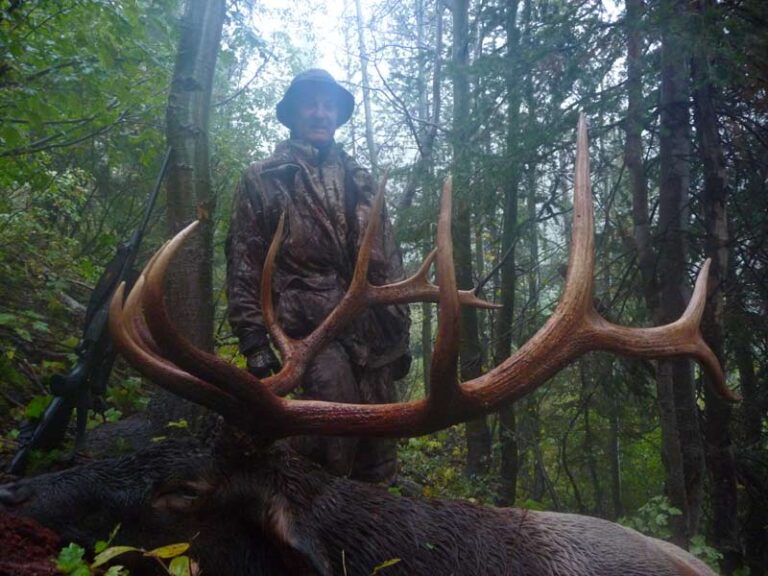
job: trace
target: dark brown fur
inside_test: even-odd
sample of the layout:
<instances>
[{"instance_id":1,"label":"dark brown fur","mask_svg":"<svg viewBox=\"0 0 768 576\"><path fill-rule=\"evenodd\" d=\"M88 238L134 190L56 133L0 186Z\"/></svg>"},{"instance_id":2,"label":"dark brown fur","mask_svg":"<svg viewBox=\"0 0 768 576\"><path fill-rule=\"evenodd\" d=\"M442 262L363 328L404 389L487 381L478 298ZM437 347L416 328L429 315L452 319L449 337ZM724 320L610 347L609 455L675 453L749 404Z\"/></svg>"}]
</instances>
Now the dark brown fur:
<instances>
[{"instance_id":1,"label":"dark brown fur","mask_svg":"<svg viewBox=\"0 0 768 576\"><path fill-rule=\"evenodd\" d=\"M368 576L383 562L398 560L380 573L384 575L418 576L587 575L649 575L714 574L683 550L607 521L584 516L484 507L465 502L397 497L382 488L331 476L281 443L263 447L232 447L214 454L204 446L191 442L169 442L121 459L100 462L0 487L0 502L17 514L29 516L58 531L65 540L76 540L87 545L106 536L115 524L122 523L120 541L150 547L181 541L193 541L192 552L206 575L302 574Z\"/></svg>"}]
</instances>

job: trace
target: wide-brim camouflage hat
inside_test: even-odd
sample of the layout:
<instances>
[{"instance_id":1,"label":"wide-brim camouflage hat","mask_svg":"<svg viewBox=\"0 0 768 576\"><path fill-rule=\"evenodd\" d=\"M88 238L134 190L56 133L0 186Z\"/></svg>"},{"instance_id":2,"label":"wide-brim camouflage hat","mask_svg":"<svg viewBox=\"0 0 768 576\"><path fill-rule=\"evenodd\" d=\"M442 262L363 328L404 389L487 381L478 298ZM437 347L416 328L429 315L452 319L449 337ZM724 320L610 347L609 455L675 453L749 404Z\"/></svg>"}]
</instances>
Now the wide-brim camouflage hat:
<instances>
[{"instance_id":1,"label":"wide-brim camouflage hat","mask_svg":"<svg viewBox=\"0 0 768 576\"><path fill-rule=\"evenodd\" d=\"M291 129L291 119L294 113L294 104L296 97L304 91L323 86L330 87L335 92L337 99L338 113L337 128L348 121L352 114L355 104L353 95L339 84L335 80L331 74L322 69L309 69L295 76L281 101L276 106L277 119L285 126Z\"/></svg>"}]
</instances>

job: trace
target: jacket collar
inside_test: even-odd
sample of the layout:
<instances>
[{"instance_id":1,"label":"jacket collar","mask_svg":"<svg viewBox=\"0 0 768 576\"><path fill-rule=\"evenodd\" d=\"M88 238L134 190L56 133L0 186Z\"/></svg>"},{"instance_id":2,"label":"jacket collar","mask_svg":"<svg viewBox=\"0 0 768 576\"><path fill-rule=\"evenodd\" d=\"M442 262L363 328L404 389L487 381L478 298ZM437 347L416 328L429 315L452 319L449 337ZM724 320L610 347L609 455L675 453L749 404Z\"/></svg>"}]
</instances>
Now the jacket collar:
<instances>
[{"instance_id":1,"label":"jacket collar","mask_svg":"<svg viewBox=\"0 0 768 576\"><path fill-rule=\"evenodd\" d=\"M334 141L326 152L322 154L317 148L308 143L301 140L294 139L290 139L279 143L276 147L274 155L301 161L313 166L317 166L334 162L340 157L341 151L341 147Z\"/></svg>"}]
</instances>

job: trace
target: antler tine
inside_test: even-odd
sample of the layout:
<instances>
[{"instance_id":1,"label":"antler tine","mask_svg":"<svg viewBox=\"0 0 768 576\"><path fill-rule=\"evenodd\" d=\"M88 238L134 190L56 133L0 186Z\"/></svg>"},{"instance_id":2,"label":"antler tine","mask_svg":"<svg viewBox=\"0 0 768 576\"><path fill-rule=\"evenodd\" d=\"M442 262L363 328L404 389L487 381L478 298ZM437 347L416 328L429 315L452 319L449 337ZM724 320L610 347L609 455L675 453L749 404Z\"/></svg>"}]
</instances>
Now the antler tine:
<instances>
[{"instance_id":1,"label":"antler tine","mask_svg":"<svg viewBox=\"0 0 768 576\"><path fill-rule=\"evenodd\" d=\"M277 255L281 246L285 222L285 214L282 213L265 259L260 290L262 313L265 324L273 340L280 350L285 364L290 355L295 341L287 336L277 321L275 316L272 291L274 267ZM270 380L266 379L265 384L271 387Z\"/></svg>"},{"instance_id":2,"label":"antler tine","mask_svg":"<svg viewBox=\"0 0 768 576\"><path fill-rule=\"evenodd\" d=\"M461 396L458 381L457 371L459 352L459 335L460 331L459 300L457 292L451 233L452 199L452 178L449 177L444 183L437 229L437 272L440 294L438 317L438 329L431 366L430 391L428 402L430 408L439 412L447 410L450 404Z\"/></svg>"},{"instance_id":3,"label":"antler tine","mask_svg":"<svg viewBox=\"0 0 768 576\"><path fill-rule=\"evenodd\" d=\"M140 295L143 291L143 287L146 280L146 272L153 264L168 244L167 240L156 253L152 255L134 284L125 298L122 306L126 328L132 340L157 359L161 359L163 356L161 349L154 340L144 320L141 308L141 299Z\"/></svg>"},{"instance_id":4,"label":"antler tine","mask_svg":"<svg viewBox=\"0 0 768 576\"><path fill-rule=\"evenodd\" d=\"M690 355L700 360L711 376L716 389L724 398L734 400L736 396L725 387L723 375L715 356L704 342L699 330L706 292L706 270L702 271L688 311L676 322L655 328L630 328L613 325L598 315L592 304L592 293L594 258L594 239L591 189L589 181L589 167L586 119L582 113L579 119L576 168L574 183L574 218L569 266L564 292L556 310L544 327L511 357L495 369L466 385L471 391L468 395L483 404L496 403L501 397L511 401L530 391L577 357L588 351L604 349L635 357L655 358Z\"/></svg>"},{"instance_id":5,"label":"antler tine","mask_svg":"<svg viewBox=\"0 0 768 576\"><path fill-rule=\"evenodd\" d=\"M146 320L147 317L157 318L168 315L160 298L161 310L150 309L151 315L145 313L145 304L151 283L148 279L160 261L160 275L156 282L163 283L164 270L168 262L178 248L179 243L174 244L173 239L164 243L160 250L150 259L126 298L123 307L123 324L125 328L125 335L146 355L145 360L151 360L149 365L144 367L143 373L173 393L214 410L237 426L242 420L241 401L251 401L255 396L246 389L245 393L236 385L229 385L232 395L216 386L216 382L211 383L190 373L167 358L168 350L157 343ZM181 232L189 234L194 227ZM152 370L151 374L146 374L147 369ZM170 338L176 334L171 330Z\"/></svg>"},{"instance_id":6,"label":"antler tine","mask_svg":"<svg viewBox=\"0 0 768 576\"><path fill-rule=\"evenodd\" d=\"M271 291L274 264L282 239L282 216L265 261L261 290L262 302L262 311L267 328L280 349L283 361L283 366L279 373L264 380L264 384L276 394L281 396L287 394L298 386L309 362L317 352L335 337L348 321L370 304L370 286L367 279L368 270L373 243L377 234L384 206L384 178L371 206L368 224L361 243L353 276L347 291L339 304L308 336L301 340L292 339L285 334L276 321Z\"/></svg>"},{"instance_id":7,"label":"antler tine","mask_svg":"<svg viewBox=\"0 0 768 576\"><path fill-rule=\"evenodd\" d=\"M190 375L168 361L159 357L138 338L134 332L133 327L139 320L138 298L130 299L123 308L125 285L123 281L117 289L110 303L109 316L109 326L111 335L117 347L130 363L145 376L175 394L195 403L207 406L234 422L238 421L238 405L234 400L213 386ZM144 278L142 274L135 284L132 293L139 293L144 287Z\"/></svg>"},{"instance_id":8,"label":"antler tine","mask_svg":"<svg viewBox=\"0 0 768 576\"><path fill-rule=\"evenodd\" d=\"M170 319L164 302L164 281L168 265L182 244L197 226L198 222L193 222L180 232L169 242L163 248L147 267L144 273L147 280L139 294L145 314L144 318L154 340L166 356L185 371L246 402L257 403L266 407L275 405L277 399L257 378L216 356L203 351L193 345L179 333Z\"/></svg>"},{"instance_id":9,"label":"antler tine","mask_svg":"<svg viewBox=\"0 0 768 576\"><path fill-rule=\"evenodd\" d=\"M646 328L628 328L611 323L596 314L590 319L597 345L602 349L624 354L631 348L633 356L648 358L679 356L691 356L701 363L708 374L714 390L723 398L730 401L738 401L742 398L729 389L725 382L725 377L718 359L703 339L700 329L700 324L706 303L707 281L711 260L707 259L699 272L693 293L686 310L678 320L665 326Z\"/></svg>"},{"instance_id":10,"label":"antler tine","mask_svg":"<svg viewBox=\"0 0 768 576\"><path fill-rule=\"evenodd\" d=\"M369 286L369 303L389 304L398 303L427 302L441 302L441 290L429 281L428 277L429 269L437 257L439 246L429 253L419 268L412 276L401 281L381 286ZM500 306L477 297L474 290L460 290L458 294L459 302L464 305L487 309L496 309ZM372 244L373 237L378 233L378 220L371 221L366 231L366 239L362 242L363 246ZM376 199L382 205L376 209L378 214L383 208L384 187L387 175L385 174ZM366 277L358 274L356 269L357 282L364 282ZM448 194L451 195L452 185L449 178L446 183L449 189ZM370 250L363 255L366 260L369 258ZM448 231L448 239L452 242L450 235L450 225ZM445 184L443 194L445 194Z\"/></svg>"},{"instance_id":11,"label":"antler tine","mask_svg":"<svg viewBox=\"0 0 768 576\"><path fill-rule=\"evenodd\" d=\"M586 117L582 112L579 118L577 130L577 144L574 179L574 196L572 238L565 289L560 302L560 307L572 307L578 310L586 310L592 307L594 263L594 221L591 186L589 175L588 133Z\"/></svg>"},{"instance_id":12,"label":"antler tine","mask_svg":"<svg viewBox=\"0 0 768 576\"><path fill-rule=\"evenodd\" d=\"M371 208L369 218L369 222L364 233L362 241L359 248L353 277L350 283L349 292L357 292L364 293L369 284L368 281L368 272L374 241L378 237L385 204L384 199L388 174L387 170L383 175L376 195Z\"/></svg>"},{"instance_id":13,"label":"antler tine","mask_svg":"<svg viewBox=\"0 0 768 576\"><path fill-rule=\"evenodd\" d=\"M429 271L437 256L437 248L429 253L415 273L402 281L382 286L370 286L370 302L383 304L424 302L440 302L440 296L439 288L428 280ZM461 305L484 309L500 309L501 305L478 298L473 288L472 290L458 290L458 297Z\"/></svg>"},{"instance_id":14,"label":"antler tine","mask_svg":"<svg viewBox=\"0 0 768 576\"><path fill-rule=\"evenodd\" d=\"M292 391L300 382L306 368L306 361L302 362L305 347L303 342L289 337L276 320L272 291L275 262L282 244L285 222L285 213L281 215L265 259L260 290L262 313L265 325L275 343L281 352L282 366L278 374L264 378L262 382L271 391L278 396L282 396Z\"/></svg>"},{"instance_id":15,"label":"antler tine","mask_svg":"<svg viewBox=\"0 0 768 576\"><path fill-rule=\"evenodd\" d=\"M638 357L665 357L687 355L697 359L708 373L715 391L727 400L735 401L740 398L727 388L722 368L714 353L705 342L700 330L700 325L706 303L707 283L710 260L705 262L697 278L693 294L686 310L678 320L668 325L652 328L628 328L612 324L598 315L592 304L592 293L594 258L594 241L591 190L589 178L589 161L587 147L587 129L585 117L582 113L579 120L575 179L574 228L580 225L585 227L588 233L578 234L574 232L572 252L573 256L569 265L569 274L573 273L580 280L573 283L574 291L565 295L563 299L573 298L579 308L587 311L588 332L592 332L601 349L609 350Z\"/></svg>"}]
</instances>

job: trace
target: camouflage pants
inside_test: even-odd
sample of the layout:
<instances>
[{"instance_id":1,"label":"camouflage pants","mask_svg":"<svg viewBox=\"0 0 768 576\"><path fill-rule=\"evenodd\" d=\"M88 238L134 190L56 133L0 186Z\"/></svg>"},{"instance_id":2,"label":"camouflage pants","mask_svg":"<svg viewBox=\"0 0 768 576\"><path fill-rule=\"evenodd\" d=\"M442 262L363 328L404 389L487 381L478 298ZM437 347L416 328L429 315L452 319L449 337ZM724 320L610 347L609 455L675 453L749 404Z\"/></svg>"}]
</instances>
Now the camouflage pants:
<instances>
[{"instance_id":1,"label":"camouflage pants","mask_svg":"<svg viewBox=\"0 0 768 576\"><path fill-rule=\"evenodd\" d=\"M388 403L396 401L396 389L388 366L376 369L360 369L352 364L347 353L339 343L333 342L317 355L309 367L303 383L301 398L348 403ZM298 451L334 474L368 482L388 482L393 480L397 473L397 444L395 439L303 436L294 439L294 446Z\"/></svg>"}]
</instances>

